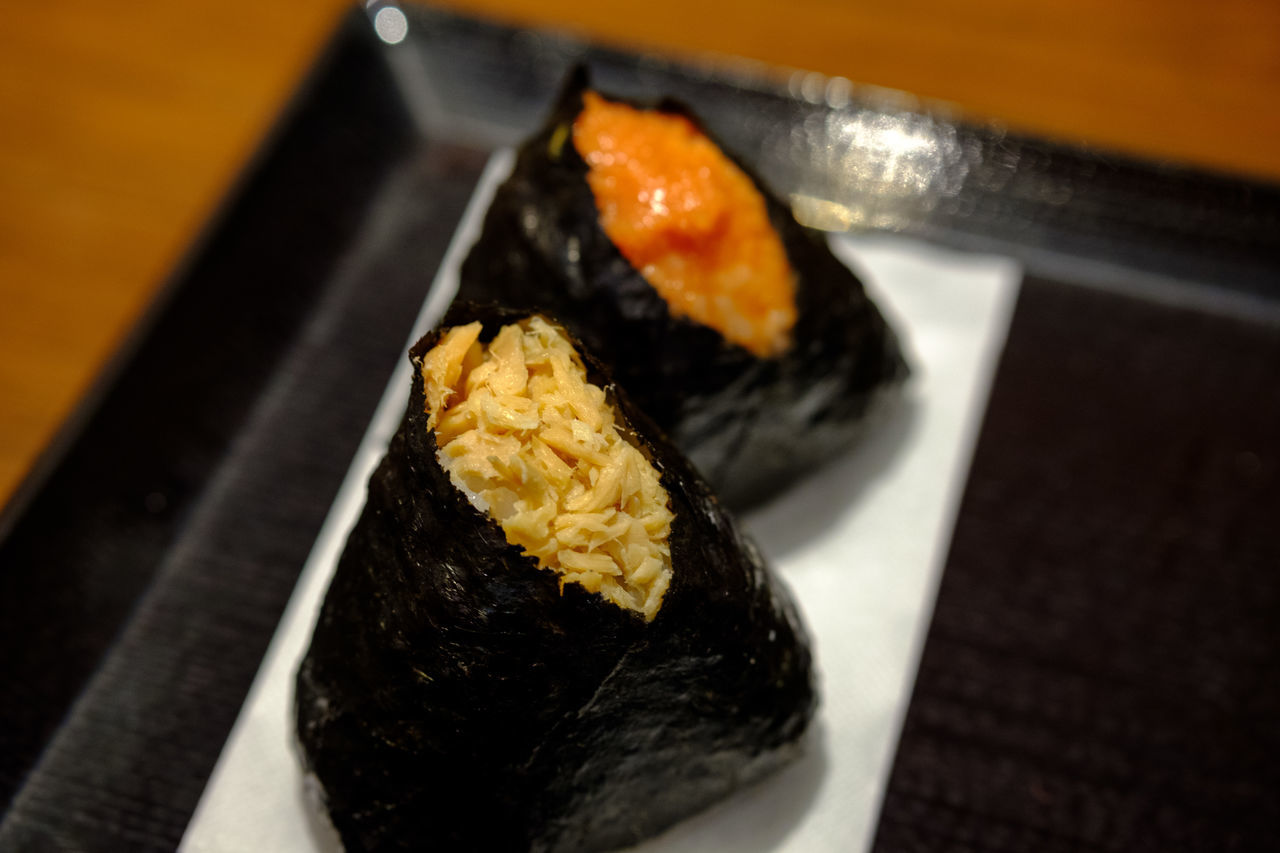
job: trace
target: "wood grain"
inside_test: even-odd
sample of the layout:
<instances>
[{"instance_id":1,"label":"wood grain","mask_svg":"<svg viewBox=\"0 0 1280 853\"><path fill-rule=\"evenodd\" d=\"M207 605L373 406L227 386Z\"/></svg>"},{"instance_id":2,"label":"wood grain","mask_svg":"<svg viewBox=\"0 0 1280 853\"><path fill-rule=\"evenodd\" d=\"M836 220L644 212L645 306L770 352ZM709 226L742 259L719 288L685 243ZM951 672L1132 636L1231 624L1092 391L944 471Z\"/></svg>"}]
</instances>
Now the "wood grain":
<instances>
[{"instance_id":1,"label":"wood grain","mask_svg":"<svg viewBox=\"0 0 1280 853\"><path fill-rule=\"evenodd\" d=\"M9 5L0 32L0 502L6 498L102 369L253 151L329 35L346 0L285 0L248 7L205 0L105 4L82 0ZM1045 0L974 0L961 4L924 0L871 3L860 0L739 0L728 13L718 4L657 0L592 3L572 0L451 0L456 8L505 20L566 28L614 44L685 54L710 51L816 70L949 101L968 114L1059 138L1275 180L1280 174L1280 4L1225 0L1210 7L1184 0Z\"/></svg>"}]
</instances>

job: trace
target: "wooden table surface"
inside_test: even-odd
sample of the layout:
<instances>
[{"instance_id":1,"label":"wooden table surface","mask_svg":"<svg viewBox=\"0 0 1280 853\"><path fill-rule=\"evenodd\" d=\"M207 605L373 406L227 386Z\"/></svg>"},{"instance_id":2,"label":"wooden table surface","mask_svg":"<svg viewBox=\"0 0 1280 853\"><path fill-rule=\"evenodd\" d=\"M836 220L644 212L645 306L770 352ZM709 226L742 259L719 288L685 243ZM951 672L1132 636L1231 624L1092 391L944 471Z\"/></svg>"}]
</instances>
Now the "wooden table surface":
<instances>
[{"instance_id":1,"label":"wooden table surface","mask_svg":"<svg viewBox=\"0 0 1280 853\"><path fill-rule=\"evenodd\" d=\"M0 30L0 504L7 498L104 367L245 163L349 4L344 0L283 0L250 6L203 0L110 4L86 0L56 0L50 3L9 3ZM614 44L680 53L709 51L835 74L950 102L968 114L1037 133L1277 181L1280 170L1280 3L1228 0L1209 5L1185 0L971 0L965 3L923 0L870 3L859 0L739 0L727 14L721 5L658 0L588 3L581 0L453 0L452 7L506 20L564 27Z\"/></svg>"}]
</instances>

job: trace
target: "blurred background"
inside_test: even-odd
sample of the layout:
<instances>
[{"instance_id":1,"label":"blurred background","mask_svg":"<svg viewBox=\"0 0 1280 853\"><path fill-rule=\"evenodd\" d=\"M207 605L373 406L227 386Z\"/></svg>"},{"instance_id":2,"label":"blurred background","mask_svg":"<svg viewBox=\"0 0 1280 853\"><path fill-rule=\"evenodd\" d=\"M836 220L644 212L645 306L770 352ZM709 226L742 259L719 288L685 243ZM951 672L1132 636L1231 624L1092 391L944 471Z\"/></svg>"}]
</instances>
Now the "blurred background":
<instances>
[{"instance_id":1,"label":"blurred background","mask_svg":"<svg viewBox=\"0 0 1280 853\"><path fill-rule=\"evenodd\" d=\"M0 503L6 500L78 401L86 394L255 152L351 3L346 0L283 0L250 6L201 0L107 4L80 0L8 5L0 35ZM974 0L961 4L932 0L869 3L858 0L739 0L728 13L720 4L655 0L602 3L570 0L454 0L448 7L498 20L564 30L611 45L681 56L708 53L742 56L780 66L814 70L947 102L961 115L1064 141L1276 183L1280 169L1280 4L1228 0L1209 6L1184 0Z\"/></svg>"}]
</instances>

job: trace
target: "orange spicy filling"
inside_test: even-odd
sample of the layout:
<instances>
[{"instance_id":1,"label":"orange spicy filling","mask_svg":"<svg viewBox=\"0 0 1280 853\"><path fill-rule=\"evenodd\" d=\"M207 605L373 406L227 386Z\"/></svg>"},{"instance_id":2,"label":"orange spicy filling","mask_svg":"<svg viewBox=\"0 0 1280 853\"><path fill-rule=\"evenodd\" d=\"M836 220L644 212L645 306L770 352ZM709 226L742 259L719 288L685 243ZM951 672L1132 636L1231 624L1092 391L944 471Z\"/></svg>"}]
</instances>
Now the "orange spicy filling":
<instances>
[{"instance_id":1,"label":"orange spicy filling","mask_svg":"<svg viewBox=\"0 0 1280 853\"><path fill-rule=\"evenodd\" d=\"M781 242L768 219L764 201L748 177L687 119L681 116L638 109L585 92L584 107L573 125L574 146L589 166L587 178L595 199L603 229L622 254L664 298L673 313L709 326L733 342L764 358L785 350L795 320L794 277Z\"/></svg>"}]
</instances>

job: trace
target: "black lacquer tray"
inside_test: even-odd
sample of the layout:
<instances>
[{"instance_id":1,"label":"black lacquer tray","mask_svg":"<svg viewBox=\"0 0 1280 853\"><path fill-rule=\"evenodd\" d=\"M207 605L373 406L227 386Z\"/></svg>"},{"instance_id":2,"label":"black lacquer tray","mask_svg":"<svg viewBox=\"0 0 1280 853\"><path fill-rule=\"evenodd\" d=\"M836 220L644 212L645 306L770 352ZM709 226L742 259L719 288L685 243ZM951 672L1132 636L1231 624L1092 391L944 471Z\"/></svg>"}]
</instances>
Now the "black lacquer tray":
<instances>
[{"instance_id":1,"label":"black lacquer tray","mask_svg":"<svg viewBox=\"0 0 1280 853\"><path fill-rule=\"evenodd\" d=\"M407 9L407 37L373 27L378 5L349 15L277 129L135 338L0 521L0 848L170 850L181 836L446 246L489 153L535 128L569 66L587 60L602 88L622 93L668 92L690 103L815 226L896 231L948 246L1012 254L1028 269L990 400L874 843L877 850L1272 850L1280 821L1280 289L1280 188L1051 144L950 120L905 97L816 76L743 64L679 65L417 8Z\"/></svg>"}]
</instances>

